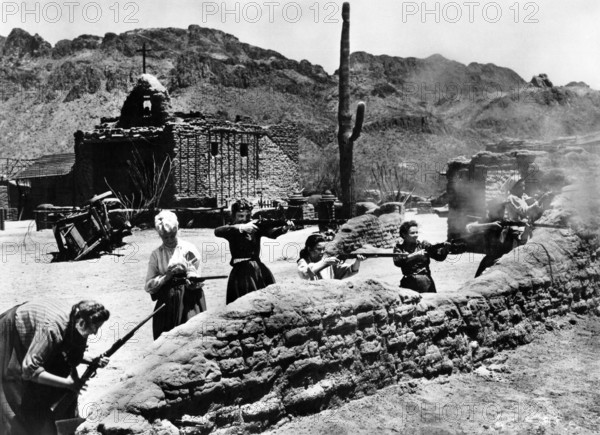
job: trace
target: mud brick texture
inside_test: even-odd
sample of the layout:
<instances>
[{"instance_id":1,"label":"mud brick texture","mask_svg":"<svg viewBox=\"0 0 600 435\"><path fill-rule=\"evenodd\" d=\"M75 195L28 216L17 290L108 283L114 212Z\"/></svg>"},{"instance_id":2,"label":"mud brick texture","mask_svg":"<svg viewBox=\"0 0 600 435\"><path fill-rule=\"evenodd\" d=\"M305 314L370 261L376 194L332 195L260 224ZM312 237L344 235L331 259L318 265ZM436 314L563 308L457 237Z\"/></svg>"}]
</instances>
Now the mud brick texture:
<instances>
[{"instance_id":1,"label":"mud brick texture","mask_svg":"<svg viewBox=\"0 0 600 435\"><path fill-rule=\"evenodd\" d=\"M349 220L341 227L330 246L328 246L327 251L333 253L348 253L367 245L379 248L392 248L395 244L399 237L399 230L400 226L403 221L403 215L400 213L388 213L378 217L373 215L363 215Z\"/></svg>"},{"instance_id":2,"label":"mud brick texture","mask_svg":"<svg viewBox=\"0 0 600 435\"><path fill-rule=\"evenodd\" d=\"M501 350L529 342L536 327L568 312L600 314L600 263L593 247L570 230L538 229L528 249L520 249L504 257L484 275L466 282L459 291L445 294L419 294L410 290L387 286L373 280L294 282L273 285L239 299L222 310L202 313L183 325L163 335L148 352L148 356L123 383L106 394L98 407L98 417L78 428L77 434L174 434L251 433L288 420L292 416L314 413L366 395L388 385L471 370Z\"/></svg>"}]
</instances>

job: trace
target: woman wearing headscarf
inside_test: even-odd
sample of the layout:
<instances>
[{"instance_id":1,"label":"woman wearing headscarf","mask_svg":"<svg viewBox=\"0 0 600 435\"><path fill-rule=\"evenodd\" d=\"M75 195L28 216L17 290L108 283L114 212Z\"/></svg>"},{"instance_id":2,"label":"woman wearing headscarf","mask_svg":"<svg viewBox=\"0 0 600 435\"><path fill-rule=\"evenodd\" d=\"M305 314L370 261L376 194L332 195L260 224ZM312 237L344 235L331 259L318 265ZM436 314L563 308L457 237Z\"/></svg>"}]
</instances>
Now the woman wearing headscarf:
<instances>
[{"instance_id":1,"label":"woman wearing headscarf","mask_svg":"<svg viewBox=\"0 0 600 435\"><path fill-rule=\"evenodd\" d=\"M162 211L155 218L155 228L162 241L162 245L153 251L150 257L146 279L145 289L156 302L156 308L163 304L167 306L153 317L153 334L155 341L164 332L168 331L185 322L197 314L206 310L206 304L201 282L191 282L196 278L200 278L200 255L194 244L178 239L178 221L176 215L169 211Z\"/></svg>"},{"instance_id":2,"label":"woman wearing headscarf","mask_svg":"<svg viewBox=\"0 0 600 435\"><path fill-rule=\"evenodd\" d=\"M56 301L45 300L27 302L14 307L0 315L0 406L0 433L8 435L24 434L35 435L55 435L56 431L54 424L56 420L73 418L77 416L77 403L76 399L63 415L56 415L50 408L68 391L78 392L82 386L77 375L76 368L80 363L89 364L93 362L103 368L108 362L108 358L101 356L93 358L84 354L89 336L96 333L110 315L104 306L94 301L83 301L71 306Z\"/></svg>"},{"instance_id":3,"label":"woman wearing headscarf","mask_svg":"<svg viewBox=\"0 0 600 435\"><path fill-rule=\"evenodd\" d=\"M309 280L335 279L339 280L350 277L359 272L361 262L365 260L362 255L358 255L356 260L350 263L346 263L333 256L325 256L326 238L321 234L310 234L305 243L305 247L300 251L298 261L297 259L299 277Z\"/></svg>"},{"instance_id":4,"label":"woman wearing headscarf","mask_svg":"<svg viewBox=\"0 0 600 435\"><path fill-rule=\"evenodd\" d=\"M245 200L241 200L232 204L232 224L219 227L215 229L215 236L224 238L228 241L232 259L230 264L233 268L228 279L226 303L231 303L241 296L256 290L264 288L276 281L271 271L260 259L261 237L276 238L288 231L290 225L273 225L250 221L251 217L252 204Z\"/></svg>"}]
</instances>

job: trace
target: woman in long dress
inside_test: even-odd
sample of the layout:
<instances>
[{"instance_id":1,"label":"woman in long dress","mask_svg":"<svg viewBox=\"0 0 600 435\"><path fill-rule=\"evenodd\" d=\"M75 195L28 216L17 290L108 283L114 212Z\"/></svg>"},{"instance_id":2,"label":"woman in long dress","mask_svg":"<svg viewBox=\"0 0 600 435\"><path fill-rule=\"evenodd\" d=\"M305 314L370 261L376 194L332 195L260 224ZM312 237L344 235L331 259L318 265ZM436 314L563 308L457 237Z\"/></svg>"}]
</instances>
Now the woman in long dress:
<instances>
[{"instance_id":1,"label":"woman in long dress","mask_svg":"<svg viewBox=\"0 0 600 435\"><path fill-rule=\"evenodd\" d=\"M224 238L228 241L232 257L231 264L233 268L228 279L226 301L227 305L246 294L266 287L276 282L271 270L260 260L260 246L262 237L276 238L288 231L289 226L285 224L278 224L255 222L250 222L252 205L243 199L232 204L232 213L233 223L215 229L215 236Z\"/></svg>"},{"instance_id":2,"label":"woman in long dress","mask_svg":"<svg viewBox=\"0 0 600 435\"><path fill-rule=\"evenodd\" d=\"M194 244L178 239L178 221L176 215L169 211L162 211L155 218L155 228L162 240L162 245L153 251L150 257L146 279L145 289L151 296L152 300L157 301L156 308L163 304L167 306L153 317L153 335L155 340L164 332L168 331L179 325L184 323L192 317L206 310L206 305L202 283L197 281L200 276L200 255Z\"/></svg>"},{"instance_id":3,"label":"woman in long dress","mask_svg":"<svg viewBox=\"0 0 600 435\"><path fill-rule=\"evenodd\" d=\"M26 302L14 307L0 315L0 419L0 433L4 435L56 435L55 420L73 418L77 416L77 399L59 416L50 407L70 391L77 392L82 386L77 376L76 367L81 363L87 364L96 363L100 367L104 367L108 362L108 358L102 356L94 357L84 355L89 335L95 334L110 315L104 306L94 301L83 301L71 306L60 302L48 300Z\"/></svg>"}]
</instances>

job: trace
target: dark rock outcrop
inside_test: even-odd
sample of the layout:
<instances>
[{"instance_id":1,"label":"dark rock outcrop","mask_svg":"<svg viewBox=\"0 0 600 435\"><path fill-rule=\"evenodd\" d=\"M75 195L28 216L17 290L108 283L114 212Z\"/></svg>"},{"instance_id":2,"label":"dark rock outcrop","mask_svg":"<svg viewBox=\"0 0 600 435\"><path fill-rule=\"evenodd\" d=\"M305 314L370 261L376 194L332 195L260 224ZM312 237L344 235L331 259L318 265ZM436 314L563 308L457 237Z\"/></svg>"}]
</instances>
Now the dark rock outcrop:
<instances>
[{"instance_id":1,"label":"dark rock outcrop","mask_svg":"<svg viewBox=\"0 0 600 435\"><path fill-rule=\"evenodd\" d=\"M553 86L552 82L551 82L546 74L543 73L532 77L530 83L539 88L552 88Z\"/></svg>"},{"instance_id":2,"label":"dark rock outcrop","mask_svg":"<svg viewBox=\"0 0 600 435\"><path fill-rule=\"evenodd\" d=\"M36 33L34 36L23 30L18 28L14 28L6 39L2 48L2 55L9 58L18 59L28 56L33 57L40 57L50 54L51 50L51 45Z\"/></svg>"}]
</instances>

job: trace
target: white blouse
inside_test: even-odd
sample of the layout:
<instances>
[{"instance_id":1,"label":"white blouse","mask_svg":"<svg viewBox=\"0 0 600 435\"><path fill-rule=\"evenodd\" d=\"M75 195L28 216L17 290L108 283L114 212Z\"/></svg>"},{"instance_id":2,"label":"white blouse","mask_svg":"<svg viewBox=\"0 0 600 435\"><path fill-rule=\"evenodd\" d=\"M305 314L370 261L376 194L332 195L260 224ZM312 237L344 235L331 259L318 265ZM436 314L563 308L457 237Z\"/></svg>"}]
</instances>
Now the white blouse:
<instances>
[{"instance_id":1,"label":"white blouse","mask_svg":"<svg viewBox=\"0 0 600 435\"><path fill-rule=\"evenodd\" d=\"M156 293L165 282L165 275L170 266L183 263L189 275L200 276L200 254L196 247L191 243L179 239L177 246L173 248L169 248L163 245L154 250L151 255L149 261L145 287L145 291L151 294Z\"/></svg>"}]
</instances>

